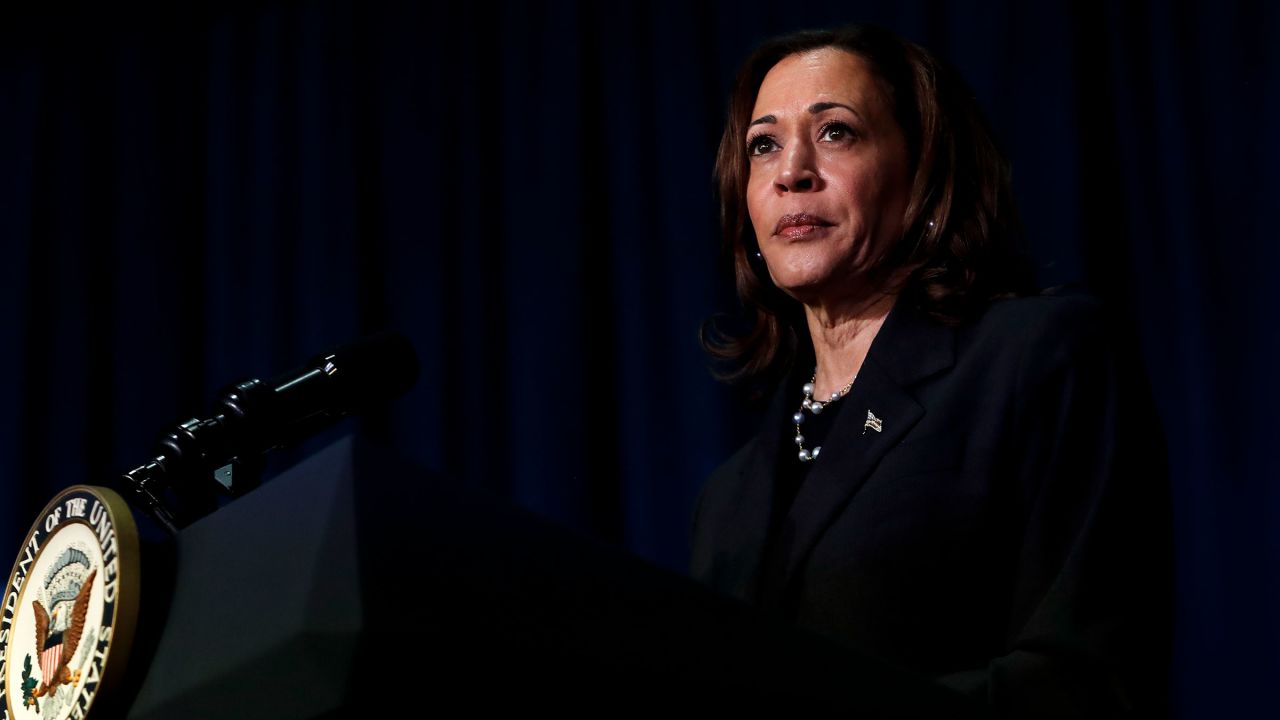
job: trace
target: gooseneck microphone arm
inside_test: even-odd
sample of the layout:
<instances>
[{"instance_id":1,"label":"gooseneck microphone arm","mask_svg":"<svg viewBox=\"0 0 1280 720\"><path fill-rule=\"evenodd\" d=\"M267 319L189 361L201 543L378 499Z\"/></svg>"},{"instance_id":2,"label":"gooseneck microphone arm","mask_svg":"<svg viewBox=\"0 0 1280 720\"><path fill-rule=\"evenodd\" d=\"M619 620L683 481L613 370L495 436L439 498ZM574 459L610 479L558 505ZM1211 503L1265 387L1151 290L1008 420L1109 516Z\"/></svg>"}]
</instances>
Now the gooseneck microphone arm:
<instances>
[{"instance_id":1,"label":"gooseneck microphone arm","mask_svg":"<svg viewBox=\"0 0 1280 720\"><path fill-rule=\"evenodd\" d=\"M399 334L382 333L318 356L298 370L267 381L252 379L235 385L220 394L213 415L205 419L193 418L181 423L161 438L154 458L121 476L122 489L172 533L205 513L182 499L219 492L236 496L252 488L255 480L235 479L234 466L257 463L271 449L303 439L347 415L396 398L408 390L417 379L418 361L410 342ZM166 503L166 497L178 497L175 508Z\"/></svg>"}]
</instances>

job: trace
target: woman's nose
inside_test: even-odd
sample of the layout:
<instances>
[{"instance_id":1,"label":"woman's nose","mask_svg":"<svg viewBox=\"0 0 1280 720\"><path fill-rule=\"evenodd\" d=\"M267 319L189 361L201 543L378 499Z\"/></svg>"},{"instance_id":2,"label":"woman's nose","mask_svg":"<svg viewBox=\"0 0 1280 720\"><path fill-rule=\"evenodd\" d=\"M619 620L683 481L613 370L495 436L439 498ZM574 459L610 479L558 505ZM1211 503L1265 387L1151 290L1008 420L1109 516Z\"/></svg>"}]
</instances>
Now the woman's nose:
<instances>
[{"instance_id":1,"label":"woman's nose","mask_svg":"<svg viewBox=\"0 0 1280 720\"><path fill-rule=\"evenodd\" d=\"M802 142L794 142L786 151L774 185L779 192L811 192L820 188L820 178L814 165L815 155L813 148Z\"/></svg>"}]
</instances>

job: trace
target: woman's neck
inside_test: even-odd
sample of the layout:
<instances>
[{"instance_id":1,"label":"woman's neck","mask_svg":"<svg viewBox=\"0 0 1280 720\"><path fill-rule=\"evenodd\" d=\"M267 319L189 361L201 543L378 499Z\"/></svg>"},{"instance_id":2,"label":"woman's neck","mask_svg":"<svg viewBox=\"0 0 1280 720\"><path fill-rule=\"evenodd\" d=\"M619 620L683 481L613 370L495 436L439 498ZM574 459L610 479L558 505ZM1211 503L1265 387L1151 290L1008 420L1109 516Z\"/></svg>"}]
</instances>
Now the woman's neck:
<instances>
[{"instance_id":1,"label":"woman's neck","mask_svg":"<svg viewBox=\"0 0 1280 720\"><path fill-rule=\"evenodd\" d=\"M814 398L819 400L829 398L833 393L842 389L860 372L872 342L896 301L896 295L881 295L851 307L835 309L823 306L805 306L806 319L816 359L816 369Z\"/></svg>"}]
</instances>

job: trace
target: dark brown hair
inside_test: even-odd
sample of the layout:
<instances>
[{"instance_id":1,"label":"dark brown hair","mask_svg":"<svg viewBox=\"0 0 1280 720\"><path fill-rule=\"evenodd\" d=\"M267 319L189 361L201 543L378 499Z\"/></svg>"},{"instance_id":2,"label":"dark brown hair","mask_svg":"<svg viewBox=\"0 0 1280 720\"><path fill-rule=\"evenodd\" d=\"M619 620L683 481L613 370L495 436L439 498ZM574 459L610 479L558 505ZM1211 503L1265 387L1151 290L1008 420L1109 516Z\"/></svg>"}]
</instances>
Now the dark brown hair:
<instances>
[{"instance_id":1,"label":"dark brown hair","mask_svg":"<svg viewBox=\"0 0 1280 720\"><path fill-rule=\"evenodd\" d=\"M730 380L768 379L789 364L807 330L799 304L773 285L763 261L757 258L757 241L747 215L746 191L749 169L745 136L760 85L770 69L787 56L827 47L846 50L866 60L888 97L907 142L913 180L903 225L905 234L868 274L872 282L880 282L899 268L913 268L902 287L886 288L941 322L958 325L980 312L995 297L1030 293L1033 274L1017 244L1017 220L1012 198L1009 164L997 147L970 91L957 74L917 45L874 26L851 26L835 30L801 32L770 40L755 51L740 69L729 100L728 120L719 147L716 165L724 249L732 260L738 293L752 319L750 329L736 335L710 323L704 332L704 346L716 358L731 365L721 376Z\"/></svg>"}]
</instances>

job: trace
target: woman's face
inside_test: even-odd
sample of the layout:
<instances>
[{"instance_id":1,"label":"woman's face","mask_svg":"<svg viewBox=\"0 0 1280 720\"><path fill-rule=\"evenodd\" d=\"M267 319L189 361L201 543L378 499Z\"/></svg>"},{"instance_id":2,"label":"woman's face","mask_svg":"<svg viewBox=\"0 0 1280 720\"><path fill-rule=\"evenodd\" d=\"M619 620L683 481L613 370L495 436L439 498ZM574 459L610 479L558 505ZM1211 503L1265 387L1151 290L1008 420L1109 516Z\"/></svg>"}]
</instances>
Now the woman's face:
<instances>
[{"instance_id":1,"label":"woman's face","mask_svg":"<svg viewBox=\"0 0 1280 720\"><path fill-rule=\"evenodd\" d=\"M907 142L893 115L890 101L863 58L840 49L824 48L785 57L769 71L760 86L746 138L750 166L746 200L751 223L774 283L805 304L818 304L862 297L875 289L864 286L865 271L901 237L910 184Z\"/></svg>"}]
</instances>

